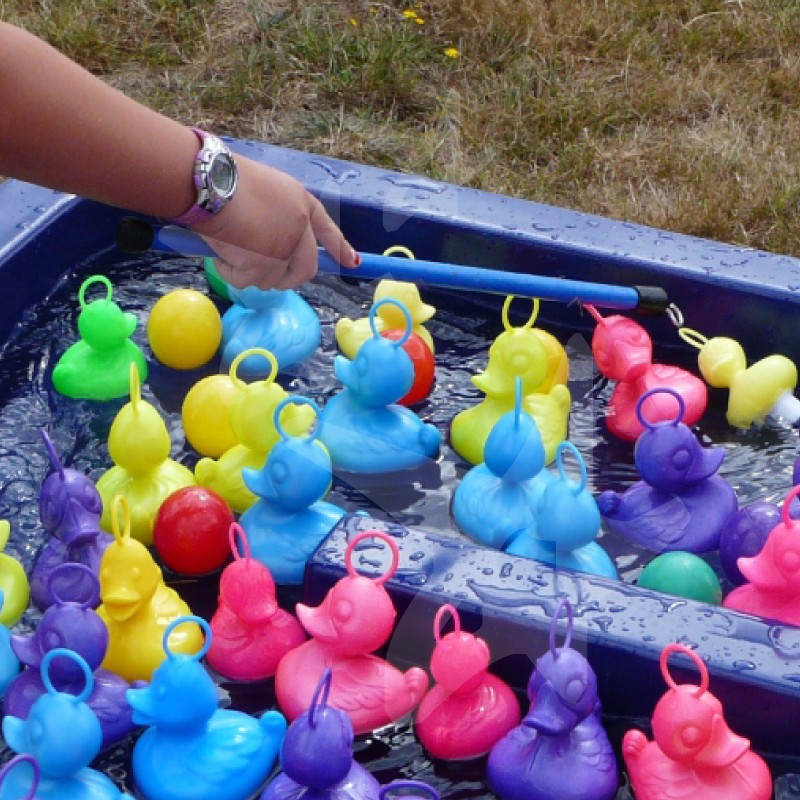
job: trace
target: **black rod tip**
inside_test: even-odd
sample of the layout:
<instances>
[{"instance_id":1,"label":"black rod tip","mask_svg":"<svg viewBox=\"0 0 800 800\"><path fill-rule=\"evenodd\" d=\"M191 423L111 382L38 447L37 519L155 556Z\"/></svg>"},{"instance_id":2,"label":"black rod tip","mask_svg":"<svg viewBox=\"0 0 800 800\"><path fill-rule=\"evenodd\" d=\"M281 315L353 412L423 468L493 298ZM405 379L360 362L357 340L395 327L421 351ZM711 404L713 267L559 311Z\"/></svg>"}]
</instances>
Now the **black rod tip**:
<instances>
[{"instance_id":1,"label":"black rod tip","mask_svg":"<svg viewBox=\"0 0 800 800\"><path fill-rule=\"evenodd\" d=\"M652 314L665 312L669 306L670 302L667 293L663 288L654 286L634 286L633 288L637 291L639 298L639 302L636 310L641 313L648 313Z\"/></svg>"},{"instance_id":2,"label":"black rod tip","mask_svg":"<svg viewBox=\"0 0 800 800\"><path fill-rule=\"evenodd\" d=\"M128 253L142 253L151 249L154 239L154 230L152 225L145 220L133 217L125 217L119 223L116 233L116 243L121 250Z\"/></svg>"}]
</instances>

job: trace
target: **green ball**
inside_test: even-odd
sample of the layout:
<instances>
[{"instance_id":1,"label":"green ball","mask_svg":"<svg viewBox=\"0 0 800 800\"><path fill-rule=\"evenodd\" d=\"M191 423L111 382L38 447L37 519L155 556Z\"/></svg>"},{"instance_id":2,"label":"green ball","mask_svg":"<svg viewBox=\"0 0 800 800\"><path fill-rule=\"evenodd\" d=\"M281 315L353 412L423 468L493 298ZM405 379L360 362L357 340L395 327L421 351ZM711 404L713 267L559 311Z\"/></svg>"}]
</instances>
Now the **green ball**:
<instances>
[{"instance_id":1,"label":"green ball","mask_svg":"<svg viewBox=\"0 0 800 800\"><path fill-rule=\"evenodd\" d=\"M652 560L642 572L638 581L639 586L669 594L706 603L717 604L721 603L722 593L720 582L712 568L700 557L691 553L682 551L675 551L661 554Z\"/></svg>"},{"instance_id":2,"label":"green ball","mask_svg":"<svg viewBox=\"0 0 800 800\"><path fill-rule=\"evenodd\" d=\"M220 275L216 267L212 258L206 257L203 262L205 274L211 289L213 293L225 299L230 300L228 289L228 285Z\"/></svg>"}]
</instances>

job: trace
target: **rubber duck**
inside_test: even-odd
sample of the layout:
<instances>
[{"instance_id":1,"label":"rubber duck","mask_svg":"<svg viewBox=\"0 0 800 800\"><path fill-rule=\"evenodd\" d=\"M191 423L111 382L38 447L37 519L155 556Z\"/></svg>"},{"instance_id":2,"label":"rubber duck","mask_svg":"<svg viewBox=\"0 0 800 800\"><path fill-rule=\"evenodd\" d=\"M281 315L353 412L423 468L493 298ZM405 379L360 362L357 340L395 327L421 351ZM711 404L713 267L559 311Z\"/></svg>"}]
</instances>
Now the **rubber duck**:
<instances>
[{"instance_id":1,"label":"rubber duck","mask_svg":"<svg viewBox=\"0 0 800 800\"><path fill-rule=\"evenodd\" d=\"M52 373L53 385L58 392L68 397L98 400L106 400L126 396L129 385L129 371L134 364L143 382L149 374L146 359L140 348L130 338L138 325L135 314L123 312L112 299L112 285L107 277L95 274L84 281L79 290L78 297L81 309L78 319L78 332L82 338L71 346L60 358ZM106 288L106 297L87 303L85 297L87 289L94 283L102 283Z\"/></svg>"},{"instance_id":2,"label":"rubber duck","mask_svg":"<svg viewBox=\"0 0 800 800\"><path fill-rule=\"evenodd\" d=\"M93 675L93 689L85 701L99 719L102 731L102 750L123 738L135 729L125 695L130 683L100 666L107 652L109 637L107 627L93 608L99 603L100 587L97 576L85 565L65 563L51 573L50 591L55 601L44 613L35 631L31 635L13 634L10 645L25 668L9 685L4 704L5 713L26 720L32 706L47 690L41 676L41 665L46 654L57 647L65 648L79 655L86 663ZM80 693L84 679L82 672L63 658L51 666L49 674L52 683L59 692ZM69 585L83 584L88 588L83 598L63 599L56 588L62 584L59 578L71 572L79 574L80 578L73 578Z\"/></svg>"},{"instance_id":3,"label":"rubber duck","mask_svg":"<svg viewBox=\"0 0 800 800\"><path fill-rule=\"evenodd\" d=\"M792 519L789 512L791 501L800 495L800 486L794 486L786 496L781 513L781 522L769 532L762 549L756 556L738 558L738 567L747 582L733 589L724 599L723 605L728 608L776 620L796 626L800 625L800 575L797 570L800 565L800 521Z\"/></svg>"},{"instance_id":4,"label":"rubber duck","mask_svg":"<svg viewBox=\"0 0 800 800\"><path fill-rule=\"evenodd\" d=\"M638 730L629 730L624 736L622 750L632 788L638 800L742 800L770 800L773 788L769 769L761 758L750 749L749 741L733 733L724 719L722 704L709 690L708 668L698 654L681 644L673 643L663 649L660 660L661 671L669 688L656 705L652 719L653 741L648 741L644 733ZM675 652L686 654L695 664L701 675L701 685L677 684L669 673L668 657Z\"/></svg>"},{"instance_id":5,"label":"rubber duck","mask_svg":"<svg viewBox=\"0 0 800 800\"><path fill-rule=\"evenodd\" d=\"M132 365L130 372L130 401L119 411L112 424L108 440L109 453L115 465L103 474L97 482L97 489L102 497L104 510L100 525L108 532L111 528L110 510L115 496L124 495L132 511L131 535L146 546L153 544L153 524L161 503L173 492L186 486L195 485L194 475L187 467L169 458L171 440L165 424L155 407L141 398L140 375Z\"/></svg>"},{"instance_id":6,"label":"rubber duck","mask_svg":"<svg viewBox=\"0 0 800 800\"><path fill-rule=\"evenodd\" d=\"M280 753L281 772L271 781L259 800L301 800L312 797L316 800L380 800L380 784L368 771L354 760L353 746L354 736L353 725L345 712L328 705L332 676L331 668L326 668L317 685L310 707L292 722L287 731Z\"/></svg>"},{"instance_id":7,"label":"rubber duck","mask_svg":"<svg viewBox=\"0 0 800 800\"><path fill-rule=\"evenodd\" d=\"M318 316L311 306L294 290L261 289L253 285L239 289L229 285L228 292L233 305L224 313L222 320L221 370L227 371L240 353L253 348L267 349L274 354L281 370L285 370L306 360L315 352L321 342L321 328ZM263 378L269 374L262 359L256 358L245 358L239 366L239 375L248 380Z\"/></svg>"},{"instance_id":8,"label":"rubber duck","mask_svg":"<svg viewBox=\"0 0 800 800\"><path fill-rule=\"evenodd\" d=\"M399 551L393 539L382 532L367 531L357 534L348 544L345 554L346 575L331 588L320 606L312 608L300 603L296 608L299 620L312 639L287 654L279 663L275 686L279 706L291 721L310 707L317 684L328 667L333 672L330 696L330 706L348 712L357 735L371 731L406 716L418 705L428 685L427 675L421 668L414 667L403 673L383 659L371 654L386 642L392 632L396 611L384 584L394 575L399 564ZM352 562L353 552L358 544L372 537L388 545L392 558L389 570L373 579L357 574Z\"/></svg>"},{"instance_id":9,"label":"rubber duck","mask_svg":"<svg viewBox=\"0 0 800 800\"><path fill-rule=\"evenodd\" d=\"M373 336L359 350L353 361L337 355L334 363L335 375L346 387L328 401L319 416L319 439L328 449L334 467L354 473L388 473L416 467L438 457L442 436L435 426L425 423L408 408L397 405L396 401L404 396L413 384L415 368L402 346L411 330L411 318L404 306L395 300L388 298L373 305L370 314ZM377 312L385 305L393 305L400 309L406 321L404 338L394 341L381 337L375 322Z\"/></svg>"},{"instance_id":10,"label":"rubber duck","mask_svg":"<svg viewBox=\"0 0 800 800\"><path fill-rule=\"evenodd\" d=\"M247 534L254 557L266 566L278 584L301 584L308 559L322 540L346 513L343 509L322 499L329 491L332 479L332 463L326 448L318 439L318 430L303 436L289 436L282 427L281 416L285 408L302 404L319 417L321 411L314 401L306 397L294 396L280 401L273 414L273 424L280 438L260 470L243 469L243 479L248 488L260 499L241 516L240 522Z\"/></svg>"},{"instance_id":11,"label":"rubber duck","mask_svg":"<svg viewBox=\"0 0 800 800\"><path fill-rule=\"evenodd\" d=\"M781 521L781 509L775 504L760 500L737 510L726 522L720 534L719 549L719 561L725 576L733 587L745 584L747 580L738 567L738 558L754 556L761 552L770 533Z\"/></svg>"},{"instance_id":12,"label":"rubber duck","mask_svg":"<svg viewBox=\"0 0 800 800\"><path fill-rule=\"evenodd\" d=\"M534 418L543 441L546 464L553 462L557 445L566 438L571 397L569 390L563 383L555 383L556 377L560 379L565 361L559 357L554 359L533 326L539 310L539 301L534 299L532 315L522 327L511 327L508 315L513 296L508 296L505 301L502 314L504 330L490 346L488 366L484 372L472 377L472 383L487 396L478 404L457 414L451 422L450 441L453 448L470 463L478 464L484 461L484 445L493 427L502 415L514 409L516 380L518 376L522 380L523 410Z\"/></svg>"},{"instance_id":13,"label":"rubber duck","mask_svg":"<svg viewBox=\"0 0 800 800\"><path fill-rule=\"evenodd\" d=\"M456 608L447 603L437 611L433 627L436 644L431 659L430 670L436 683L424 696L417 711L414 730L422 745L435 759L462 760L476 758L489 752L493 746L520 723L520 709L518 701L509 686L488 671L491 658L489 648L484 640L461 629L460 618ZM454 620L454 630L442 637L442 622L448 614Z\"/></svg>"},{"instance_id":14,"label":"rubber duck","mask_svg":"<svg viewBox=\"0 0 800 800\"><path fill-rule=\"evenodd\" d=\"M598 323L593 334L591 347L595 361L602 374L617 383L608 401L606 424L611 434L633 443L644 430L636 413L636 403L647 390L668 386L680 394L685 404L684 423L689 426L696 424L704 413L707 403L707 387L700 378L678 367L652 362L652 340L644 328L632 319L619 315L602 317L592 305L584 305L586 309ZM654 423L674 419L677 403L668 395L660 394L649 398L645 411L647 418Z\"/></svg>"},{"instance_id":15,"label":"rubber duck","mask_svg":"<svg viewBox=\"0 0 800 800\"><path fill-rule=\"evenodd\" d=\"M102 739L101 727L97 718L86 702L93 689L92 671L80 656L65 648L56 648L45 654L41 667L41 677L47 691L33 705L25 721L9 714L3 718L2 731L6 743L15 753L31 755L39 764L39 783L34 796L39 800L134 800L129 795L121 792L110 778L88 766L100 751ZM85 683L80 693L76 695L56 691L49 676L50 665L55 658L66 658L74 661L82 673ZM30 778L17 769L13 775L7 774L0 790L1 800L16 800L25 796L29 789Z\"/></svg>"},{"instance_id":16,"label":"rubber duck","mask_svg":"<svg viewBox=\"0 0 800 800\"><path fill-rule=\"evenodd\" d=\"M738 507L738 500L732 487L721 477L716 474L725 456L724 448L703 448L691 430L681 422L684 405L682 397L671 389L659 388L645 393L637 404L637 415L646 429L634 446L634 461L641 478L621 495L614 491L604 491L597 501L606 528L630 541L657 552L681 550L697 554L718 548L721 529ZM678 401L678 414L672 421L654 424L643 415L642 408L647 398L655 392L668 392Z\"/></svg>"},{"instance_id":17,"label":"rubber duck","mask_svg":"<svg viewBox=\"0 0 800 800\"><path fill-rule=\"evenodd\" d=\"M104 551L114 538L101 529L102 499L93 482L79 471L64 467L48 434L40 430L54 471L47 478L41 488L39 500L39 514L42 525L49 537L34 564L30 584L32 601L41 610L46 610L54 601L48 587L50 575L62 564L73 562L84 564L97 576ZM80 572L68 572L62 574L58 589L60 597L66 601L85 594L85 586ZM69 583L70 577L80 580L74 586Z\"/></svg>"},{"instance_id":18,"label":"rubber duck","mask_svg":"<svg viewBox=\"0 0 800 800\"><path fill-rule=\"evenodd\" d=\"M714 388L727 388L729 392L726 420L734 427L747 430L750 426L763 424L767 418L778 420L782 419L790 425L800 420L800 401L793 394L798 378L797 368L793 362L784 356L776 354L768 356L748 367L744 350L738 342L726 337L714 337L710 339L691 329L681 327L678 334L688 343L699 349L698 366L706 382Z\"/></svg>"},{"instance_id":19,"label":"rubber duck","mask_svg":"<svg viewBox=\"0 0 800 800\"><path fill-rule=\"evenodd\" d=\"M545 488L554 478L554 474L544 468L545 452L537 426L532 417L522 410L522 380L517 376L514 409L502 415L492 429L484 449L484 462L472 468L463 476L453 495L452 514L459 530L480 544L502 550L516 534L536 524L536 507Z\"/></svg>"},{"instance_id":20,"label":"rubber duck","mask_svg":"<svg viewBox=\"0 0 800 800\"><path fill-rule=\"evenodd\" d=\"M273 422L275 407L288 396L285 390L275 382L278 372L278 363L274 355L266 350L253 348L240 353L233 361L230 368L230 379L239 386L240 393L230 412L230 423L238 442L218 459L202 458L194 468L197 483L213 490L227 501L234 512L241 514L251 507L259 498L246 486L242 476L242 469L259 470L264 466L269 453L281 437ZM255 354L263 356L271 364L271 371L265 379L248 384L244 383L236 372L244 359ZM313 411L305 405L288 407L285 416L286 430L294 436L307 431L313 423L314 417Z\"/></svg>"},{"instance_id":21,"label":"rubber duck","mask_svg":"<svg viewBox=\"0 0 800 800\"><path fill-rule=\"evenodd\" d=\"M412 322L412 331L422 338L429 348L431 353L435 353L435 345L432 336L423 325L436 314L436 308L422 301L417 285L412 283L385 279L376 284L372 303L391 298L402 303L408 311ZM335 323L335 336L338 346L346 357L353 360L362 344L373 336L372 327L369 317L352 320L344 316ZM405 329L406 321L393 305L383 305L374 324L379 332L391 329ZM388 248L382 255L391 255L398 252L413 260L413 253L406 248L397 246Z\"/></svg>"},{"instance_id":22,"label":"rubber duck","mask_svg":"<svg viewBox=\"0 0 800 800\"><path fill-rule=\"evenodd\" d=\"M117 496L112 505L112 524L115 540L107 549L101 562L100 585L102 603L97 610L109 630L109 645L102 666L128 680L150 680L153 672L161 663L166 655L161 643L165 628L175 619L191 613L188 607L175 591L165 585L160 568L156 564L147 548L130 535L130 513L124 496ZM194 654L203 644L201 631L197 626L185 625L180 632L174 632L170 641L170 649L175 652ZM119 520L120 512L123 516L123 527L120 533Z\"/></svg>"},{"instance_id":23,"label":"rubber duck","mask_svg":"<svg viewBox=\"0 0 800 800\"><path fill-rule=\"evenodd\" d=\"M615 564L596 539L601 530L601 518L597 503L587 487L587 475L586 466L582 456L572 443L566 441L559 444L556 457L558 478L548 483L538 501L535 526L529 527L511 540L505 548L505 552L538 560L556 567L570 569L619 580ZM563 458L566 451L571 452L580 469L580 481L576 483L566 476Z\"/></svg>"},{"instance_id":24,"label":"rubber duck","mask_svg":"<svg viewBox=\"0 0 800 800\"><path fill-rule=\"evenodd\" d=\"M609 800L615 796L619 783L616 759L607 735L601 724L601 705L597 693L597 677L582 654L570 647L573 629L573 613L571 603L565 598L560 600L551 621L549 650L537 660L527 686L530 708L521 725L515 728L491 750L487 765L487 777L490 787L504 800L575 800ZM563 607L567 612L567 627L564 645L556 649L555 640L558 619Z\"/></svg>"},{"instance_id":25,"label":"rubber duck","mask_svg":"<svg viewBox=\"0 0 800 800\"><path fill-rule=\"evenodd\" d=\"M233 523L230 527L229 538L234 559L221 574L218 606L210 622L212 635L207 657L208 664L223 676L239 681L252 681L263 680L273 676L282 657L288 652L303 643L306 637L301 625L293 615L278 606L275 583L268 569L252 557L247 536L239 524ZM244 556L240 555L237 540L243 544Z\"/></svg>"},{"instance_id":26,"label":"rubber duck","mask_svg":"<svg viewBox=\"0 0 800 800\"><path fill-rule=\"evenodd\" d=\"M9 629L4 625L0 624L0 700L4 697L8 687L18 675L20 670L20 662L12 646L11 633ZM0 609L4 601L3 593L0 589Z\"/></svg>"},{"instance_id":27,"label":"rubber duck","mask_svg":"<svg viewBox=\"0 0 800 800\"><path fill-rule=\"evenodd\" d=\"M3 604L0 610L0 625L7 626L13 626L22 616L28 606L30 595L30 587L24 567L16 558L3 552L9 540L11 531L10 523L6 520L0 520L0 590L3 594Z\"/></svg>"},{"instance_id":28,"label":"rubber duck","mask_svg":"<svg viewBox=\"0 0 800 800\"><path fill-rule=\"evenodd\" d=\"M149 726L133 747L132 762L134 780L138 791L147 800L248 800L266 781L275 763L286 730L286 719L276 711L269 711L257 719L239 711L220 709L217 686L200 662L211 644L212 634L208 622L198 617L189 616L173 620L164 632L163 647L166 658L154 673L150 686L128 690L127 696L137 724ZM201 626L207 636L202 647L194 656L176 652L170 646L176 627L188 624L193 630Z\"/></svg>"}]
</instances>

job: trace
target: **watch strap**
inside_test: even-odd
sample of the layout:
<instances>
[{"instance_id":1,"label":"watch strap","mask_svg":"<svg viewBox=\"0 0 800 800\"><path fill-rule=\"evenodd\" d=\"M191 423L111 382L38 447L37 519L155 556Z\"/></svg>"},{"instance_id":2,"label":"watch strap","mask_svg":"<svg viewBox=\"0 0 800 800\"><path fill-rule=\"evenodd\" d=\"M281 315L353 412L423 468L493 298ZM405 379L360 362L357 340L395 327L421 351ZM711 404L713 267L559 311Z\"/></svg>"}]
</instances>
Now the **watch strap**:
<instances>
[{"instance_id":1,"label":"watch strap","mask_svg":"<svg viewBox=\"0 0 800 800\"><path fill-rule=\"evenodd\" d=\"M196 200L190 209L183 214L170 220L174 224L184 226L191 226L211 218L216 212L203 207ZM189 129L195 134L201 146L195 159L192 178L193 184L198 197L202 188L201 177L199 169L201 160L200 156L205 146L206 137L212 135L194 126Z\"/></svg>"}]
</instances>

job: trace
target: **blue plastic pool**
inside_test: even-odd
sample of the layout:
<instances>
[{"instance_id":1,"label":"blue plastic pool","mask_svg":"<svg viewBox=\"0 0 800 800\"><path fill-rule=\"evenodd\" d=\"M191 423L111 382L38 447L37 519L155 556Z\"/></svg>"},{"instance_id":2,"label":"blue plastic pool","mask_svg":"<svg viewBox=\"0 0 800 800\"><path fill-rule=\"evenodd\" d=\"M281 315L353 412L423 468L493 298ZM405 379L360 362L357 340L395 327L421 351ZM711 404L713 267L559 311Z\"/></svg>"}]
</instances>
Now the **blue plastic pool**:
<instances>
[{"instance_id":1,"label":"blue plastic pool","mask_svg":"<svg viewBox=\"0 0 800 800\"><path fill-rule=\"evenodd\" d=\"M455 535L449 516L449 495L466 465L450 452L434 469L418 474L412 487L336 484L333 498L351 509L364 508L400 535L406 557L415 559L390 586L404 614L388 651L400 662L426 661L432 642L424 621L443 596L458 598L464 623L498 646L497 668L520 690L542 645L554 595L566 592L577 606L577 637L598 674L609 728L616 741L628 725L649 714L663 687L656 660L665 642L680 639L694 645L709 663L713 690L727 706L730 726L752 739L778 773L799 771L800 631L638 589L631 584L648 557L609 546L627 583L622 585L551 570L469 547ZM324 200L358 249L377 253L394 244L406 244L421 258L603 282L663 285L690 325L708 336L731 335L741 340L751 360L777 351L800 361L800 343L794 333L800 283L800 261L683 236L254 143L234 142L235 149L292 173ZM15 182L0 185L0 443L0 517L12 520L11 551L30 564L40 541L35 494L49 467L35 428L47 427L68 464L97 476L108 461L104 447L109 425L122 402L100 405L65 401L54 394L48 378L52 363L73 337L77 287L84 276L102 271L116 284L115 301L138 313L142 324L153 301L170 288L205 285L200 268L189 261L152 255L132 261L113 246L119 211ZM594 324L576 305L544 304L539 320L567 345L573 364L570 386L575 403L570 436L587 458L592 489L621 488L636 477L630 464L631 447L610 439L600 420L609 388L592 367L586 336ZM467 377L485 366L486 346L500 330L498 297L429 291L425 296L441 308L431 329L442 351L436 391L422 414L445 429L450 415L478 397ZM746 434L729 429L724 420L724 395L712 395L712 406L699 427L706 439L729 449L723 473L734 483L742 504L761 498L778 501L791 482L797 431L777 428ZM480 764L450 765L431 763L405 727L359 742L359 757L384 780L401 775L428 778L448 797L487 797ZM362 315L372 292L328 277L303 290L323 318L324 351L287 380L286 387L324 400L336 387L330 364L333 322L338 314ZM179 403L188 384L176 382L174 373L154 365L146 392L170 420L175 454L191 465L193 457L179 430ZM317 552L303 595L314 604L341 571L340 558L348 522ZM657 343L658 359L691 365L693 352L680 341L671 322L661 315L643 322ZM270 706L269 687L226 686L236 704L255 710ZM199 613L209 614L215 601L213 584L199 581L182 584ZM125 746L101 760L113 776L128 785ZM525 644L511 649L501 641L516 640L526 631Z\"/></svg>"}]
</instances>

